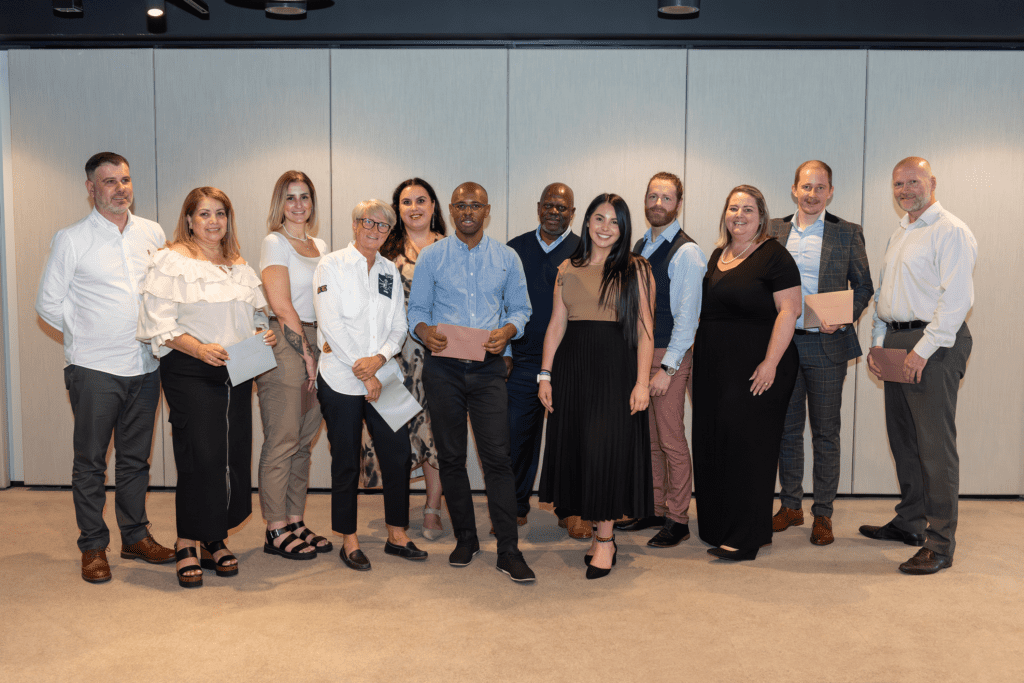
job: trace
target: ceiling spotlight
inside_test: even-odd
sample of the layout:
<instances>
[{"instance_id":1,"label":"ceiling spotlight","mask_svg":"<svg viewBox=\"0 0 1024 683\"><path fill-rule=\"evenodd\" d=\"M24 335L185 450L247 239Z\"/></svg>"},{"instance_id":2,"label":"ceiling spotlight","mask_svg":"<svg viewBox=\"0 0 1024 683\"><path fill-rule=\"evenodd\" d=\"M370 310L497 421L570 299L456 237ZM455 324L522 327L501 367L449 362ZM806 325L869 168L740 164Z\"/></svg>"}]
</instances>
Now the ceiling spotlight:
<instances>
[{"instance_id":1,"label":"ceiling spotlight","mask_svg":"<svg viewBox=\"0 0 1024 683\"><path fill-rule=\"evenodd\" d=\"M306 14L306 9L307 2L304 0L267 0L265 4L265 10L268 14L281 15L299 15Z\"/></svg>"},{"instance_id":2,"label":"ceiling spotlight","mask_svg":"<svg viewBox=\"0 0 1024 683\"><path fill-rule=\"evenodd\" d=\"M672 15L694 15L699 13L700 7L700 0L658 0L658 10L659 14Z\"/></svg>"},{"instance_id":3,"label":"ceiling spotlight","mask_svg":"<svg viewBox=\"0 0 1024 683\"><path fill-rule=\"evenodd\" d=\"M52 7L53 11L63 14L83 14L83 4L82 0L52 0Z\"/></svg>"},{"instance_id":4,"label":"ceiling spotlight","mask_svg":"<svg viewBox=\"0 0 1024 683\"><path fill-rule=\"evenodd\" d=\"M146 12L148 16L154 18L163 17L165 12L165 0L146 0Z\"/></svg>"}]
</instances>

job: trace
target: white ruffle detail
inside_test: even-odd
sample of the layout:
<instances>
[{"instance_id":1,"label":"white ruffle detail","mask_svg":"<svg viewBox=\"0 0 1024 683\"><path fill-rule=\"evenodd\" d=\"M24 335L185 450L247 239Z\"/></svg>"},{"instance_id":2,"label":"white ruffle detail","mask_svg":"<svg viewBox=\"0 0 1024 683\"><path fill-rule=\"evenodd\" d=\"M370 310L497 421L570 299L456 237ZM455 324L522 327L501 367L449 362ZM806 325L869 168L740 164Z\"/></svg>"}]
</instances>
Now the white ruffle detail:
<instances>
[{"instance_id":1,"label":"white ruffle detail","mask_svg":"<svg viewBox=\"0 0 1024 683\"><path fill-rule=\"evenodd\" d=\"M142 287L142 292L177 303L192 304L200 302L219 303L237 301L247 303L257 310L267 306L259 277L248 264L240 264L229 267L215 265L209 262L189 258L169 248L156 251Z\"/></svg>"}]
</instances>

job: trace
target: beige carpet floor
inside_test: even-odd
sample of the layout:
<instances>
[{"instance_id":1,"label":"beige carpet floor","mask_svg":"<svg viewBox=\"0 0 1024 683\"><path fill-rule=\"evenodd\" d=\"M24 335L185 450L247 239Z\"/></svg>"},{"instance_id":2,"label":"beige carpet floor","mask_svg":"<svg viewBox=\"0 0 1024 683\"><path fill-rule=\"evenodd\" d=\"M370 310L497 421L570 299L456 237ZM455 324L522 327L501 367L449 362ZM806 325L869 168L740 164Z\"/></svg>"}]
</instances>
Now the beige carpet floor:
<instances>
[{"instance_id":1,"label":"beige carpet floor","mask_svg":"<svg viewBox=\"0 0 1024 683\"><path fill-rule=\"evenodd\" d=\"M1024 501L961 501L956 565L931 577L904 576L896 568L916 550L898 543L870 541L856 533L859 524L887 522L894 500L839 500L834 520L837 542L821 549L808 543L810 524L783 532L754 562L728 563L713 560L695 535L677 548L657 551L644 545L653 532L619 533L619 563L606 579L586 581L582 559L587 544L569 539L549 511L533 510L520 547L539 578L534 585L517 585L495 570L495 541L488 537L485 498L477 497L477 514L484 551L467 569L448 566L452 535L431 543L419 538L421 498L414 497L410 535L432 554L424 564L383 555L384 529L381 496L360 497L360 538L374 570L360 574L341 565L336 551L310 562L295 562L262 553L262 521L253 519L228 540L241 562L240 576L223 580L207 573L204 588L179 589L172 565L156 566L120 559L116 526L112 538L112 582L93 586L80 580L71 492L17 488L0 491L0 511L7 531L0 547L0 679L5 683L52 681L381 681L385 683L447 681L673 681L1024 682ZM156 539L170 545L173 535L173 492L149 495L148 509ZM311 494L305 518L316 531L329 530L329 495ZM113 528L113 493L108 494L107 519Z\"/></svg>"}]
</instances>

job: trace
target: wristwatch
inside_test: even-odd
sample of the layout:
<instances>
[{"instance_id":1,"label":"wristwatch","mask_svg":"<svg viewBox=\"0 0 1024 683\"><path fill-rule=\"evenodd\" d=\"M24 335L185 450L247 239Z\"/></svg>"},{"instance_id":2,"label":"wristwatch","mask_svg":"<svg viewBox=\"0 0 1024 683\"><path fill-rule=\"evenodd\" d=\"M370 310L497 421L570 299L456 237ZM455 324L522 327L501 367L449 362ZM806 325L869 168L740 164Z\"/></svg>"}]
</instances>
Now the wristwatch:
<instances>
[{"instance_id":1,"label":"wristwatch","mask_svg":"<svg viewBox=\"0 0 1024 683\"><path fill-rule=\"evenodd\" d=\"M666 364L661 364L661 369L665 371L668 376L674 376L678 369L664 365Z\"/></svg>"},{"instance_id":2,"label":"wristwatch","mask_svg":"<svg viewBox=\"0 0 1024 683\"><path fill-rule=\"evenodd\" d=\"M551 375L550 371L541 371L536 378L538 385L541 381L545 380L551 382Z\"/></svg>"}]
</instances>

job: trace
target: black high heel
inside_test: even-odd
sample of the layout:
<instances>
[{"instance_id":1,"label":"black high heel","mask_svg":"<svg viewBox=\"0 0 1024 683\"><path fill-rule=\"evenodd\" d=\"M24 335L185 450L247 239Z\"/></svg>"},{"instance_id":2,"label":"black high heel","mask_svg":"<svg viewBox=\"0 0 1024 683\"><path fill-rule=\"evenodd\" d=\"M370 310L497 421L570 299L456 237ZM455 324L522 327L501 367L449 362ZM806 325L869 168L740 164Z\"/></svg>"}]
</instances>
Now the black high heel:
<instances>
[{"instance_id":1,"label":"black high heel","mask_svg":"<svg viewBox=\"0 0 1024 683\"><path fill-rule=\"evenodd\" d=\"M711 548L707 550L708 553L720 559L732 561L739 561L754 560L759 552L759 547L745 550L741 549L735 550L728 550L721 548Z\"/></svg>"},{"instance_id":2,"label":"black high heel","mask_svg":"<svg viewBox=\"0 0 1024 683\"><path fill-rule=\"evenodd\" d=\"M229 553L223 556L218 560L213 559L213 553L228 549L221 539L221 541L205 542L200 543L201 556L200 563L203 569L213 569L219 577L231 577L238 575L238 568L237 559L234 555ZM226 564L232 560L236 562L233 564Z\"/></svg>"},{"instance_id":3,"label":"black high heel","mask_svg":"<svg viewBox=\"0 0 1024 683\"><path fill-rule=\"evenodd\" d=\"M615 549L613 556L612 566L614 567L616 562L617 554L617 545L614 540L614 535L612 538L613 545ZM592 557L589 553L584 555L584 564L589 567L591 564ZM593 534L596 538L597 534L597 529L596 525L592 525Z\"/></svg>"},{"instance_id":4,"label":"black high heel","mask_svg":"<svg viewBox=\"0 0 1024 683\"><path fill-rule=\"evenodd\" d=\"M610 574L611 568L600 568L588 563L586 574L587 580L601 578ZM613 568L617 558L617 546L614 535L608 538L604 538L594 535L598 543L606 543L611 542L614 548L612 562Z\"/></svg>"}]
</instances>

